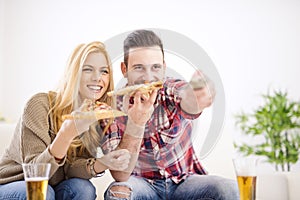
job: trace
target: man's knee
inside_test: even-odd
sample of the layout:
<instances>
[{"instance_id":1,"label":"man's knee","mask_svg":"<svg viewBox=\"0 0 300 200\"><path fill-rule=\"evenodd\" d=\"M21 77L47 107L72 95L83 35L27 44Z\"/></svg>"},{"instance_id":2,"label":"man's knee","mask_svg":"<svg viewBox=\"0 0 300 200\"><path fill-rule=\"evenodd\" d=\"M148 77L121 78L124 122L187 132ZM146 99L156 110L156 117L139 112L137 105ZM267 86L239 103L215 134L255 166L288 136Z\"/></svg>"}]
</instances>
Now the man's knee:
<instances>
[{"instance_id":1,"label":"man's knee","mask_svg":"<svg viewBox=\"0 0 300 200\"><path fill-rule=\"evenodd\" d=\"M112 196L115 197L127 199L130 199L132 190L128 186L122 185L114 185L110 187L109 191Z\"/></svg>"}]
</instances>

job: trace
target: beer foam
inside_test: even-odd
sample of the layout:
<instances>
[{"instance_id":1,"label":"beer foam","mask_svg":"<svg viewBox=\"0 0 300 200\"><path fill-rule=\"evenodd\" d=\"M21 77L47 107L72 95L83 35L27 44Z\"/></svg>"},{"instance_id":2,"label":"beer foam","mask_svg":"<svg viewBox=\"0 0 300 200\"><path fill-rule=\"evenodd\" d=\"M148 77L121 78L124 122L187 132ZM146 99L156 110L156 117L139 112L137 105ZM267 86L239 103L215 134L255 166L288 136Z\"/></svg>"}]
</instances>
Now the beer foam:
<instances>
[{"instance_id":1,"label":"beer foam","mask_svg":"<svg viewBox=\"0 0 300 200\"><path fill-rule=\"evenodd\" d=\"M255 170L250 170L240 169L237 173L238 176L256 176Z\"/></svg>"},{"instance_id":2,"label":"beer foam","mask_svg":"<svg viewBox=\"0 0 300 200\"><path fill-rule=\"evenodd\" d=\"M48 180L48 178L46 177L29 177L31 178L26 178L25 182L26 181L35 182Z\"/></svg>"},{"instance_id":3,"label":"beer foam","mask_svg":"<svg viewBox=\"0 0 300 200\"><path fill-rule=\"evenodd\" d=\"M245 176L254 177L257 175L254 173L242 173L238 174L238 176L242 176L247 177Z\"/></svg>"}]
</instances>

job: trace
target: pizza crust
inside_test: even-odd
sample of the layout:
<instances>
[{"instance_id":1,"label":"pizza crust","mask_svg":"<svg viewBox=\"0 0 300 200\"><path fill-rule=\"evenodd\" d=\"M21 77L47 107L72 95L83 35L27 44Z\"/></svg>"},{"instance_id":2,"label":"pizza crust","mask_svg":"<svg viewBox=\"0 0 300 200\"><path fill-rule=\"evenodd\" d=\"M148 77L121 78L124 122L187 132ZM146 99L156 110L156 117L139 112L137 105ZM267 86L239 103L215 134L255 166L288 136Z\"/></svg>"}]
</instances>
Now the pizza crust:
<instances>
[{"instance_id":1,"label":"pizza crust","mask_svg":"<svg viewBox=\"0 0 300 200\"><path fill-rule=\"evenodd\" d=\"M152 90L157 89L163 88L163 82L161 81L157 81L155 82L148 83L144 84L141 84L129 86L126 87L115 91L111 91L106 94L109 96L115 96L130 95L130 96L134 94L136 91L140 91L144 94L149 94Z\"/></svg>"},{"instance_id":2,"label":"pizza crust","mask_svg":"<svg viewBox=\"0 0 300 200\"><path fill-rule=\"evenodd\" d=\"M94 111L82 112L78 112L71 114L64 115L62 116L62 120L73 119L94 119L96 118L97 120L109 118L114 118L122 116L126 116L127 115L123 112L116 110L112 110L112 109L110 110L100 110Z\"/></svg>"},{"instance_id":3,"label":"pizza crust","mask_svg":"<svg viewBox=\"0 0 300 200\"><path fill-rule=\"evenodd\" d=\"M99 102L99 101L94 102L90 99L85 99L82 106L81 107L81 111L76 111L70 114L67 114L62 116L62 120L73 119L97 119L97 120L109 118L113 118L126 115L125 113L111 108L110 106L103 102Z\"/></svg>"}]
</instances>

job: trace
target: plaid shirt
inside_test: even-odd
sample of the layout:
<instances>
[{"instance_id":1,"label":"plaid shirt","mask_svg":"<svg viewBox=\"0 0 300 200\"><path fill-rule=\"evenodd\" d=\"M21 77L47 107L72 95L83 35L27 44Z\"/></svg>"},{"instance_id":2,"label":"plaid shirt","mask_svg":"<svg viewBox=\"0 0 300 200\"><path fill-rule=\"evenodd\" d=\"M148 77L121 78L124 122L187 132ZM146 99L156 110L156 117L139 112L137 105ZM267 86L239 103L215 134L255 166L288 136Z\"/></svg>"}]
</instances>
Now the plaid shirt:
<instances>
[{"instance_id":1,"label":"plaid shirt","mask_svg":"<svg viewBox=\"0 0 300 200\"><path fill-rule=\"evenodd\" d=\"M145 127L144 136L139 154L139 157L135 168L132 173L134 175L143 177L151 180L156 179L161 179L170 178L176 183L178 183L186 178L190 174L196 173L199 174L206 174L205 170L201 165L196 155L191 141L192 125L191 119L192 120L196 118L201 114L196 115L192 115L184 112L180 107L180 103L181 99L177 93L178 89L185 86L186 82L179 80L171 79L167 79L164 84L164 87L158 91L158 95L155 103L154 104L154 110L153 114ZM106 153L113 150L118 146L126 127L127 117L120 117L115 119L116 123L111 126L103 139L102 148L105 154ZM122 111L123 99L122 95L117 101L117 106Z\"/></svg>"}]
</instances>

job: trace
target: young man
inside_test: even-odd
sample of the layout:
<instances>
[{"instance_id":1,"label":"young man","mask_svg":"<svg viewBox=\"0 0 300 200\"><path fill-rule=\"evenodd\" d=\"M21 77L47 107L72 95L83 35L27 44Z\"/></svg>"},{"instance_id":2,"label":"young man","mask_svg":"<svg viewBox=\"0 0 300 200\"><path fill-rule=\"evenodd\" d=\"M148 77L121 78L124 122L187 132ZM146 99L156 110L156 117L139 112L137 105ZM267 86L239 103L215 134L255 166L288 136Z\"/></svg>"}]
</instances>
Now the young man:
<instances>
[{"instance_id":1,"label":"young man","mask_svg":"<svg viewBox=\"0 0 300 200\"><path fill-rule=\"evenodd\" d=\"M163 81L163 88L155 91L151 94L151 98L156 95L155 101L152 101L154 110L152 115L144 128L144 135L136 134L124 140L122 131L119 132L120 135L113 137L107 137L106 143L119 143L118 148L131 148L130 152L137 153L130 169L125 172L112 173L117 182L112 183L107 190L105 194L105 199L147 199L151 200L156 199L196 199L233 200L238 199L238 189L235 181L215 176L209 176L201 165L195 154L191 139L192 127L192 120L200 116L201 112L212 104L215 94L214 90L211 83L206 84L198 87L182 80L165 78L166 65L164 59L164 54L163 45L160 39L154 32L147 30L138 30L129 34L124 42L124 61L121 65L121 69L124 76L128 80L127 86L158 81ZM120 96L117 101L117 105L119 109L124 109L132 104L139 103L146 101L149 103L149 99L146 95L140 94L140 100L136 97L132 100L127 96ZM203 77L200 71L196 71L195 77ZM121 123L126 124L126 118L118 118L119 120L124 119Z\"/></svg>"}]
</instances>

